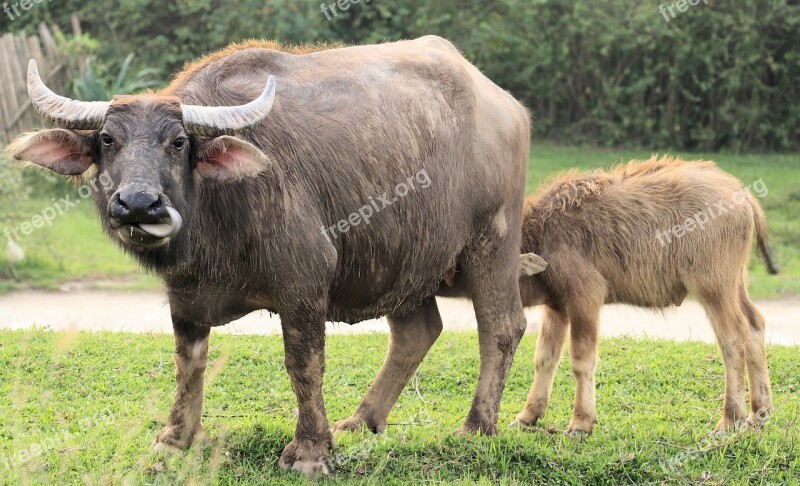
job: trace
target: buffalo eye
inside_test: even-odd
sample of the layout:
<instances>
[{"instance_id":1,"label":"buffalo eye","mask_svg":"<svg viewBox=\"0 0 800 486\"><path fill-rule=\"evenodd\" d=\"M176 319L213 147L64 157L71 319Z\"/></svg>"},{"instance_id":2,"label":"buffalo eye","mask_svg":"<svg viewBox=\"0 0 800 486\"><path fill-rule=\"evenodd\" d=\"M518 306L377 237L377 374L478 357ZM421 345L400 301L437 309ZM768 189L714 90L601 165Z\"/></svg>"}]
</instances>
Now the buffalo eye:
<instances>
[{"instance_id":1,"label":"buffalo eye","mask_svg":"<svg viewBox=\"0 0 800 486\"><path fill-rule=\"evenodd\" d=\"M113 141L112 137L105 133L99 135L104 146L109 146L113 145L114 141Z\"/></svg>"},{"instance_id":2,"label":"buffalo eye","mask_svg":"<svg viewBox=\"0 0 800 486\"><path fill-rule=\"evenodd\" d=\"M176 150L182 150L186 144L186 138L184 137L179 137L172 142L172 147Z\"/></svg>"}]
</instances>

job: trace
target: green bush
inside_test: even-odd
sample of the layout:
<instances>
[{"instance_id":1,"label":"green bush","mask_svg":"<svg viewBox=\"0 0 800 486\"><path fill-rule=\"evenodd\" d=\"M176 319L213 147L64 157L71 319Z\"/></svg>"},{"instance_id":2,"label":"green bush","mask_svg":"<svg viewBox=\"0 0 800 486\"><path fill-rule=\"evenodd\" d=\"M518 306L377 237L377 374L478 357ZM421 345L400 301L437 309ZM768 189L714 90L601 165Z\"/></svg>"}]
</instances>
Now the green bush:
<instances>
[{"instance_id":1,"label":"green bush","mask_svg":"<svg viewBox=\"0 0 800 486\"><path fill-rule=\"evenodd\" d=\"M40 3L12 23L0 18L14 30L45 21L68 27L71 13L80 15L85 30L101 40L98 54L108 62L122 60L135 45L141 66L173 73L187 61L244 38L271 38L290 43L327 41L351 43L367 43L436 34L450 39L493 80L510 91L533 111L536 135L573 143L644 146L651 149L730 150L800 150L800 7L795 0L742 0L735 2L704 0L668 21L659 13L659 4L674 5L674 0L631 1L627 0L436 0L363 0L328 21L320 9L320 2L280 0L180 0L173 2L138 0L115 2L114 8L104 8L79 0Z\"/></svg>"},{"instance_id":2,"label":"green bush","mask_svg":"<svg viewBox=\"0 0 800 486\"><path fill-rule=\"evenodd\" d=\"M23 172L8 159L4 154L0 153L0 205L8 205L16 201L26 198L29 194L30 188L24 181Z\"/></svg>"},{"instance_id":3,"label":"green bush","mask_svg":"<svg viewBox=\"0 0 800 486\"><path fill-rule=\"evenodd\" d=\"M3 218L16 213L20 208L20 202L29 199L33 199L44 194L54 195L74 191L73 184L67 179L41 167L33 166L22 168L21 164L13 161L4 153L0 153L0 223L4 222Z\"/></svg>"}]
</instances>

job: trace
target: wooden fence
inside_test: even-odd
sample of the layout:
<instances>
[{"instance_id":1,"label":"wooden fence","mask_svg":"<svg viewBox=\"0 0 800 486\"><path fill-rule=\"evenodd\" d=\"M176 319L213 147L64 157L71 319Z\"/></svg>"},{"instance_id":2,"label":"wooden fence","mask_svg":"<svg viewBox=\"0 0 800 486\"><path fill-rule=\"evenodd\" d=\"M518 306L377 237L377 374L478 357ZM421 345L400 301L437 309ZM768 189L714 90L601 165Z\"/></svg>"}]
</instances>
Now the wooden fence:
<instances>
[{"instance_id":1,"label":"wooden fence","mask_svg":"<svg viewBox=\"0 0 800 486\"><path fill-rule=\"evenodd\" d=\"M0 37L0 149L8 143L17 135L23 132L42 125L42 120L30 103L27 91L27 67L30 59L36 59L44 82L55 91L64 91L69 82L68 70L66 66L67 59L60 53L51 30L46 25L40 24L37 36L29 36L24 33L6 34Z\"/></svg>"}]
</instances>

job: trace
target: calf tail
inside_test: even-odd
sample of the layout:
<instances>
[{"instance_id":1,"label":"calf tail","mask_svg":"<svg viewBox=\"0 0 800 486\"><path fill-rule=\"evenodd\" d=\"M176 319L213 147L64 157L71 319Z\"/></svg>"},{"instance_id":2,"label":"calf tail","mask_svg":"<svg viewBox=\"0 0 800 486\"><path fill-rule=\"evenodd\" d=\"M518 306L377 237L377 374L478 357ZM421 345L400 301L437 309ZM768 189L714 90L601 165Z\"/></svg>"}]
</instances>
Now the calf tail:
<instances>
[{"instance_id":1,"label":"calf tail","mask_svg":"<svg viewBox=\"0 0 800 486\"><path fill-rule=\"evenodd\" d=\"M758 251L765 263L768 273L774 275L780 271L774 261L768 242L768 233L766 216L761 206L758 202L752 195L748 194L748 201L753 209L757 246Z\"/></svg>"}]
</instances>

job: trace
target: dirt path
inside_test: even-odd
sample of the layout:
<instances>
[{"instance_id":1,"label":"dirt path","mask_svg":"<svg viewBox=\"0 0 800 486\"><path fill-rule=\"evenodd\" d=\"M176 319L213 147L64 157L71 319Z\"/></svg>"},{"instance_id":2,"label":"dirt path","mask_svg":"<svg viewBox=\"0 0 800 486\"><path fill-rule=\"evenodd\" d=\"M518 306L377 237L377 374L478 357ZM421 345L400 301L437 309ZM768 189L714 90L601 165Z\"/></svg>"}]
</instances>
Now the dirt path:
<instances>
[{"instance_id":1,"label":"dirt path","mask_svg":"<svg viewBox=\"0 0 800 486\"><path fill-rule=\"evenodd\" d=\"M156 292L143 292L131 293L107 291L79 290L66 292L21 292L0 296L0 328L23 329L37 326L57 330L113 331L171 333L170 315L163 295ZM701 306L694 302L688 302L679 308L662 313L642 310L625 306L605 306L601 319L601 331L604 336L643 336L676 340L714 341L713 333ZM776 301L761 301L756 303L767 319L767 341L773 344L800 345L800 297ZM474 314L469 301L454 299L439 299L439 305L446 330L470 330L476 327ZM216 331L234 334L275 334L280 332L279 317L258 311ZM351 326L344 324L328 324L329 333L387 332L388 327L382 319ZM529 332L538 330L541 321L539 309L527 309Z\"/></svg>"}]
</instances>

